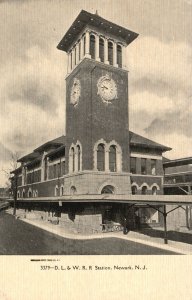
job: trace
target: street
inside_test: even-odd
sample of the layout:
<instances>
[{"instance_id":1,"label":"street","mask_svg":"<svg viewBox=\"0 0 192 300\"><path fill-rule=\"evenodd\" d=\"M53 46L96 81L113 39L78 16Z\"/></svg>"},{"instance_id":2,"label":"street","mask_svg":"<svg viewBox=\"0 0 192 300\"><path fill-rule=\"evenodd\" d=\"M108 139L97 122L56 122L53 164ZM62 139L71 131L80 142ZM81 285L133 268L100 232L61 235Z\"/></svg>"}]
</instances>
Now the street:
<instances>
[{"instance_id":1,"label":"street","mask_svg":"<svg viewBox=\"0 0 192 300\"><path fill-rule=\"evenodd\" d=\"M109 238L101 239L101 238L90 240L79 240L64 238L48 232L15 218L2 210L0 213L0 255L165 255L176 254L176 253L149 246L142 244L115 238Z\"/></svg>"}]
</instances>

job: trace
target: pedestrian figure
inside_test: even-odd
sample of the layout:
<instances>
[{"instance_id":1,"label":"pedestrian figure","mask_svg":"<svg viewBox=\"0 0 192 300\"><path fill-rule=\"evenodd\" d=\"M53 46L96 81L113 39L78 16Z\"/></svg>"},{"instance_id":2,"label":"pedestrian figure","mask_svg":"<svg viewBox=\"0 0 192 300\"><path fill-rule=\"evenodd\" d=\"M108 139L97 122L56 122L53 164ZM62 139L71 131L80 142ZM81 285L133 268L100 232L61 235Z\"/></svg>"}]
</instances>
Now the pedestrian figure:
<instances>
[{"instance_id":1,"label":"pedestrian figure","mask_svg":"<svg viewBox=\"0 0 192 300\"><path fill-rule=\"evenodd\" d=\"M123 234L127 234L128 232L128 228L127 219L128 218L124 217L124 225Z\"/></svg>"}]
</instances>

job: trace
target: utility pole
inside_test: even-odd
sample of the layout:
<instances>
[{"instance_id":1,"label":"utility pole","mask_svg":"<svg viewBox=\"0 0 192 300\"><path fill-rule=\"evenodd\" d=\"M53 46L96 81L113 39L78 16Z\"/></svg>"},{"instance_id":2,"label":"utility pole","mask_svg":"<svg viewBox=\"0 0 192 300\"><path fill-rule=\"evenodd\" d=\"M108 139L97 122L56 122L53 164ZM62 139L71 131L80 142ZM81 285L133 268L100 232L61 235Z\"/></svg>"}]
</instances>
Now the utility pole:
<instances>
[{"instance_id":1,"label":"utility pole","mask_svg":"<svg viewBox=\"0 0 192 300\"><path fill-rule=\"evenodd\" d=\"M13 215L16 216L16 209L17 195L17 191L18 181L18 177L16 173L14 177L13 191L14 195L13 194L14 198L14 202Z\"/></svg>"}]
</instances>

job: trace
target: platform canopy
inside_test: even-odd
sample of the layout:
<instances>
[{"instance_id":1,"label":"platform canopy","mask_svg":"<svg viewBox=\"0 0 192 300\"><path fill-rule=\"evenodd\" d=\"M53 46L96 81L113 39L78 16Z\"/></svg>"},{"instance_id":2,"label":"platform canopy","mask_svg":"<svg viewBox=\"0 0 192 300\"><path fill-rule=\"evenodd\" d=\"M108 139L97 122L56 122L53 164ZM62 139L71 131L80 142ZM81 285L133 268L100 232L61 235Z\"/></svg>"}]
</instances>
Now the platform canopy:
<instances>
[{"instance_id":1,"label":"platform canopy","mask_svg":"<svg viewBox=\"0 0 192 300\"><path fill-rule=\"evenodd\" d=\"M70 195L50 197L23 198L17 200L17 201L22 202L59 202L57 201L64 202L79 202L84 203L82 202L87 202L94 203L92 202L107 203L119 203L136 204L136 205L140 204L163 205L192 205L192 195L125 195L105 194L99 194L95 195ZM13 201L13 198L8 200Z\"/></svg>"}]
</instances>

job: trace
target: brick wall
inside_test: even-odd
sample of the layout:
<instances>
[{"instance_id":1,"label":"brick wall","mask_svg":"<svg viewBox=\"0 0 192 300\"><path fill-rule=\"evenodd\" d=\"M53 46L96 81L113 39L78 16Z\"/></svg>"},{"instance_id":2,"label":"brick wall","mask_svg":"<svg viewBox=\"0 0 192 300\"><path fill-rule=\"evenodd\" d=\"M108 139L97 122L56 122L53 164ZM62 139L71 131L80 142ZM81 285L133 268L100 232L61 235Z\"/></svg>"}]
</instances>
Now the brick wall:
<instances>
[{"instance_id":1,"label":"brick wall","mask_svg":"<svg viewBox=\"0 0 192 300\"><path fill-rule=\"evenodd\" d=\"M123 171L128 171L129 167L129 152L128 123L128 77L127 72L120 69L116 69L111 66L107 66L99 63L98 62L85 59L68 77L66 83L67 90L66 121L66 132L67 136L66 155L66 164L68 161L68 154L70 145L78 140L81 142L83 150L83 170L93 170L93 148L95 143L102 138L107 142L114 140L121 146L123 153L122 162L123 160ZM98 79L108 73L115 81L117 85L118 95L118 99L114 100L109 104L103 103L99 95L97 95L97 85ZM75 108L70 102L70 93L74 77L78 78L81 83L81 96L78 104ZM66 167L68 169L67 164Z\"/></svg>"}]
</instances>

